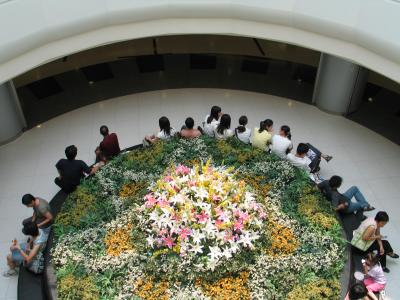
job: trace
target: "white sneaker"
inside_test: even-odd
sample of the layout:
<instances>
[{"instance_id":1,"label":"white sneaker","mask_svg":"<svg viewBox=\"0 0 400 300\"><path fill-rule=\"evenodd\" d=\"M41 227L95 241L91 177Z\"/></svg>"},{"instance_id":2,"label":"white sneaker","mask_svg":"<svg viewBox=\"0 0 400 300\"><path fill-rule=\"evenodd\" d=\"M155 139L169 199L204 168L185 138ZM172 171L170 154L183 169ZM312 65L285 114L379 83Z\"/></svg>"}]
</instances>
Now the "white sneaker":
<instances>
[{"instance_id":1,"label":"white sneaker","mask_svg":"<svg viewBox=\"0 0 400 300\"><path fill-rule=\"evenodd\" d=\"M18 274L17 270L13 269L10 269L6 271L3 274L4 277L10 277L18 275Z\"/></svg>"}]
</instances>

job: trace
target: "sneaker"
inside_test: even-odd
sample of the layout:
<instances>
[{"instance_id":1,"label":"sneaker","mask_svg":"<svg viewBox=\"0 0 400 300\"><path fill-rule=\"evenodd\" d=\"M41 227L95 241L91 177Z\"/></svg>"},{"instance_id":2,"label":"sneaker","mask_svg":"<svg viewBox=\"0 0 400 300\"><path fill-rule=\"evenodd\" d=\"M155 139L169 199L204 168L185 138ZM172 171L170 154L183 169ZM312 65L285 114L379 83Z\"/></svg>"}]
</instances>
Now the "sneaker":
<instances>
[{"instance_id":1,"label":"sneaker","mask_svg":"<svg viewBox=\"0 0 400 300\"><path fill-rule=\"evenodd\" d=\"M388 273L390 273L390 270L386 267L381 268L383 269L383 272Z\"/></svg>"},{"instance_id":2,"label":"sneaker","mask_svg":"<svg viewBox=\"0 0 400 300\"><path fill-rule=\"evenodd\" d=\"M390 253L392 254L386 254L389 256L394 259L398 259L399 257L399 255L395 253Z\"/></svg>"},{"instance_id":3,"label":"sneaker","mask_svg":"<svg viewBox=\"0 0 400 300\"><path fill-rule=\"evenodd\" d=\"M6 271L3 273L4 278L5 277L10 277L18 275L18 272L14 269L10 269Z\"/></svg>"},{"instance_id":4,"label":"sneaker","mask_svg":"<svg viewBox=\"0 0 400 300\"><path fill-rule=\"evenodd\" d=\"M366 211L370 211L375 210L375 207L369 205L369 206L366 207L362 210Z\"/></svg>"}]
</instances>

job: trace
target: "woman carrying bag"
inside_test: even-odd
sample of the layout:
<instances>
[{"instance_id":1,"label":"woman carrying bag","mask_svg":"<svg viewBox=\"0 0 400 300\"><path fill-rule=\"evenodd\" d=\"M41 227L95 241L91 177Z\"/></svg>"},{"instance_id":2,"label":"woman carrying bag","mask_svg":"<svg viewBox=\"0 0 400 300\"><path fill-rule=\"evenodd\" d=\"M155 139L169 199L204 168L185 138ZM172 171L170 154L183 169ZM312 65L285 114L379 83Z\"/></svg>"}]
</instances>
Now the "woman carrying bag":
<instances>
[{"instance_id":1,"label":"woman carrying bag","mask_svg":"<svg viewBox=\"0 0 400 300\"><path fill-rule=\"evenodd\" d=\"M376 214L375 218L368 218L362 222L358 228L353 232L353 237L351 243L353 247L353 251L365 257L369 253L375 251L379 253L380 258L380 262L382 266L383 271L387 273L391 271L386 267L386 255L387 255L393 258L399 258L398 254L395 254L390 244L387 240L382 240L383 237L380 233L380 228L384 227L389 221L389 217L387 213L383 211L381 211Z\"/></svg>"}]
</instances>

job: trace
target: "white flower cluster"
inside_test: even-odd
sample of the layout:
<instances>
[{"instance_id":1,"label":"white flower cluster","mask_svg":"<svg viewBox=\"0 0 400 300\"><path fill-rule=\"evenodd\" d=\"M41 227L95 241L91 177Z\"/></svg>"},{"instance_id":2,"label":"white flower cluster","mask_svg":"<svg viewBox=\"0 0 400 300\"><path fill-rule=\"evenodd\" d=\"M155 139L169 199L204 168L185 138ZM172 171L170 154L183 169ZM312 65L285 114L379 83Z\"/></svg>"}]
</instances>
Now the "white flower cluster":
<instances>
[{"instance_id":1,"label":"white flower cluster","mask_svg":"<svg viewBox=\"0 0 400 300\"><path fill-rule=\"evenodd\" d=\"M166 157L165 157L164 161L168 164L175 164L183 161L183 160L190 152L192 157L197 157L200 161L205 162L210 158L207 151L207 147L203 140L204 139L196 138L194 139L180 139L176 147L172 153Z\"/></svg>"}]
</instances>

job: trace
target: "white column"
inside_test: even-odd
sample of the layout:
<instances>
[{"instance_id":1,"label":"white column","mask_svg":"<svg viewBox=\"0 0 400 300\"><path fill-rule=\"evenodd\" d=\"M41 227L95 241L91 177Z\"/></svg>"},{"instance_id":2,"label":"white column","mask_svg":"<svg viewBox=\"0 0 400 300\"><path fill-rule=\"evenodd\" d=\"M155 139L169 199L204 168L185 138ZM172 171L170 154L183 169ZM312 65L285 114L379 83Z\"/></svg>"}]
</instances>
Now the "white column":
<instances>
[{"instance_id":1,"label":"white column","mask_svg":"<svg viewBox=\"0 0 400 300\"><path fill-rule=\"evenodd\" d=\"M321 57L314 90L313 101L321 110L336 114L346 115L357 110L362 102L362 98L366 82L368 70L349 61L332 55L325 54L321 54Z\"/></svg>"},{"instance_id":2,"label":"white column","mask_svg":"<svg viewBox=\"0 0 400 300\"><path fill-rule=\"evenodd\" d=\"M18 98L14 87L12 81L8 81L0 85L0 145L8 142L12 140L22 133L23 129L26 128L26 122L22 112Z\"/></svg>"}]
</instances>

